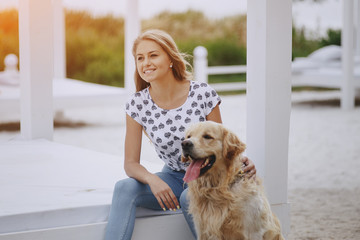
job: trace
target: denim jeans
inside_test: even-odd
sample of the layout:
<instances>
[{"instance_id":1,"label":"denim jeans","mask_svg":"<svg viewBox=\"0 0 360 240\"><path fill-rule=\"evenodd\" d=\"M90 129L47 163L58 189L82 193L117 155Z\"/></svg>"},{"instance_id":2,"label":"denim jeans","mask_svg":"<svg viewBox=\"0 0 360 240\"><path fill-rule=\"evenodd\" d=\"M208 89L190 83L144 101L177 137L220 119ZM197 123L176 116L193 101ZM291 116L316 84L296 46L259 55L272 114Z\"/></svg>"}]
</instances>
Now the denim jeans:
<instances>
[{"instance_id":1,"label":"denim jeans","mask_svg":"<svg viewBox=\"0 0 360 240\"><path fill-rule=\"evenodd\" d=\"M136 207L142 207L156 210L163 211L150 189L149 185L144 184L132 178L129 178L118 181L115 186L108 222L106 229L106 233L105 240L130 240L134 229ZM161 172L156 173L160 178L168 184L173 191L179 202L184 216L194 236L196 236L195 230L191 215L188 212L188 200L186 196L187 192L187 186L183 181L184 173L171 170L171 169L165 165Z\"/></svg>"}]
</instances>

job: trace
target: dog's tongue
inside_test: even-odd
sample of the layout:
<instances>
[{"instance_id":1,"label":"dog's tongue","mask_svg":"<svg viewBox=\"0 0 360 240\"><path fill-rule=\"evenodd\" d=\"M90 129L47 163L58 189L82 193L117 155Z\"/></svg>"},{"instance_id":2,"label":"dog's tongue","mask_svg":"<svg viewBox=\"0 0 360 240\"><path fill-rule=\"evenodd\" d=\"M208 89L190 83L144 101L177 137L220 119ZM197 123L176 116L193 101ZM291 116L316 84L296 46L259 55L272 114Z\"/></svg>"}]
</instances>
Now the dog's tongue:
<instances>
[{"instance_id":1,"label":"dog's tongue","mask_svg":"<svg viewBox=\"0 0 360 240\"><path fill-rule=\"evenodd\" d=\"M198 178L200 174L201 164L202 166L203 161L199 160L195 161L192 161L190 165L189 165L187 169L184 177L183 180L188 183Z\"/></svg>"}]
</instances>

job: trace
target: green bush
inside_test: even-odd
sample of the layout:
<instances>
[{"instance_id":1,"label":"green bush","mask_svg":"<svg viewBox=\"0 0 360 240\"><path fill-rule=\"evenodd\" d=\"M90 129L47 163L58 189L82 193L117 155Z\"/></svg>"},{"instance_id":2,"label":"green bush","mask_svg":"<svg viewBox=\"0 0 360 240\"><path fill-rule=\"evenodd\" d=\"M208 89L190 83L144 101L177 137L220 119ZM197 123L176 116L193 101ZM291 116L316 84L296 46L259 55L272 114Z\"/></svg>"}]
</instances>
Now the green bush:
<instances>
[{"instance_id":1,"label":"green bush","mask_svg":"<svg viewBox=\"0 0 360 240\"><path fill-rule=\"evenodd\" d=\"M303 28L298 29L293 26L292 31L292 57L293 59L297 57L305 57L307 56L314 51L322 47L330 45L341 45L341 30L329 29L327 30L326 35L325 37L321 37L320 39L310 39L306 37L306 30L307 29Z\"/></svg>"},{"instance_id":2,"label":"green bush","mask_svg":"<svg viewBox=\"0 0 360 240\"><path fill-rule=\"evenodd\" d=\"M4 68L4 59L7 54L13 53L19 56L19 47L18 24L18 14L17 10L13 9L9 9L11 10L5 10L1 12L0 13L0 70L1 72Z\"/></svg>"},{"instance_id":3,"label":"green bush","mask_svg":"<svg viewBox=\"0 0 360 240\"><path fill-rule=\"evenodd\" d=\"M208 51L208 63L210 66L225 65L246 65L246 47L237 45L236 42L230 39L214 39L214 40L207 42L205 45Z\"/></svg>"},{"instance_id":4,"label":"green bush","mask_svg":"<svg viewBox=\"0 0 360 240\"><path fill-rule=\"evenodd\" d=\"M298 29L293 26L292 29L292 59L293 59L297 57L305 57L307 56L314 51L319 48L319 41L317 40L307 39L305 34L307 29L303 28Z\"/></svg>"},{"instance_id":5,"label":"green bush","mask_svg":"<svg viewBox=\"0 0 360 240\"><path fill-rule=\"evenodd\" d=\"M327 32L327 36L325 38L321 38L320 43L319 43L321 47L329 45L336 45L341 46L341 30L328 29Z\"/></svg>"},{"instance_id":6,"label":"green bush","mask_svg":"<svg viewBox=\"0 0 360 240\"><path fill-rule=\"evenodd\" d=\"M163 12L150 19L144 20L142 23L144 31L145 30L153 28L161 29L168 32L173 37L181 51L190 55L193 55L193 50L200 45L206 47L208 51L208 59L209 65L225 65L246 64L246 48L245 35L246 17L242 15L232 16L217 20L208 19L202 12L191 10L181 13L177 13ZM188 59L191 64L193 59Z\"/></svg>"},{"instance_id":7,"label":"green bush","mask_svg":"<svg viewBox=\"0 0 360 240\"><path fill-rule=\"evenodd\" d=\"M122 18L116 18L110 15L95 18L84 12L66 11L66 47L67 77L72 78L79 79L84 81L115 86L124 86L124 22Z\"/></svg>"}]
</instances>

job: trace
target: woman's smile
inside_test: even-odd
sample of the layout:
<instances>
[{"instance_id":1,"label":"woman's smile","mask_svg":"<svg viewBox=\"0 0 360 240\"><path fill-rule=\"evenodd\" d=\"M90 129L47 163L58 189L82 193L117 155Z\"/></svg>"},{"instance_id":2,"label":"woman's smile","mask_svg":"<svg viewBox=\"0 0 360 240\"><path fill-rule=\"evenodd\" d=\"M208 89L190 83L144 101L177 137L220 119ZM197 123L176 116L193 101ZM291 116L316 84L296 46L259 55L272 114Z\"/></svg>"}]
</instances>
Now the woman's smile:
<instances>
[{"instance_id":1,"label":"woman's smile","mask_svg":"<svg viewBox=\"0 0 360 240\"><path fill-rule=\"evenodd\" d=\"M148 69L144 70L144 73L145 75L153 73L156 69Z\"/></svg>"}]
</instances>

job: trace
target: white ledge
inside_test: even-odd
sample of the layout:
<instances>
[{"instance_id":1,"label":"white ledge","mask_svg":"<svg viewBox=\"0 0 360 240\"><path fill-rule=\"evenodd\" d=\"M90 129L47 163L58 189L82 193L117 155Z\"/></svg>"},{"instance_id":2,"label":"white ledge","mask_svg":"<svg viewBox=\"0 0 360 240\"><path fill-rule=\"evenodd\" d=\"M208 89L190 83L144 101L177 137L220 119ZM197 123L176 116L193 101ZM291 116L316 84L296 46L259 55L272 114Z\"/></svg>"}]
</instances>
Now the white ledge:
<instances>
[{"instance_id":1,"label":"white ledge","mask_svg":"<svg viewBox=\"0 0 360 240\"><path fill-rule=\"evenodd\" d=\"M127 177L123 170L123 161L122 157L56 143L41 139L31 141L15 140L0 144L1 159L0 178L0 190L1 194L0 205L0 234L26 231L106 222L110 207L114 184L119 180ZM175 214L169 211L165 212L139 208L137 212L137 218L169 214ZM144 162L145 166L152 172L161 171L162 164Z\"/></svg>"}]
</instances>

